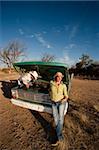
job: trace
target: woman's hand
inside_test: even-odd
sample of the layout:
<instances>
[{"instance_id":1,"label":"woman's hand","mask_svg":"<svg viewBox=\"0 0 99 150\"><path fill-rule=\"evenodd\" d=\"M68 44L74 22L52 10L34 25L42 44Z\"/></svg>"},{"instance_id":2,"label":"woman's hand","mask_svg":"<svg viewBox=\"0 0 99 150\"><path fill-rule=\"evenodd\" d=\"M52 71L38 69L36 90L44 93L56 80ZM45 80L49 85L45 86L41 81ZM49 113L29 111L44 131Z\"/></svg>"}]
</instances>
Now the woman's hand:
<instances>
[{"instance_id":1,"label":"woman's hand","mask_svg":"<svg viewBox=\"0 0 99 150\"><path fill-rule=\"evenodd\" d=\"M66 97L65 96L62 100L62 102L67 102L68 98Z\"/></svg>"}]
</instances>

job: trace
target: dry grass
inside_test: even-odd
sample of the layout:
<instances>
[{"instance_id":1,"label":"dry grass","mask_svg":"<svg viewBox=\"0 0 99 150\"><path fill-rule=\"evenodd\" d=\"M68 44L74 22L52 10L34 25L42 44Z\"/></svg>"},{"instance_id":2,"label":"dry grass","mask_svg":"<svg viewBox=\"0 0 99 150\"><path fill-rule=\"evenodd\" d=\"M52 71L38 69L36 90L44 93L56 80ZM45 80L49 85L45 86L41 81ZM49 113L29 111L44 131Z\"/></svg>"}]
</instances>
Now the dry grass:
<instances>
[{"instance_id":1,"label":"dry grass","mask_svg":"<svg viewBox=\"0 0 99 150\"><path fill-rule=\"evenodd\" d=\"M32 111L15 106L11 104L8 98L3 95L4 94L2 90L0 92L0 150L5 150L3 149L12 150L10 149L17 150L52 150L50 149L57 150L98 150L99 138L99 81L82 80L74 79L73 82L70 97L69 107L67 115L65 116L63 133L64 135L64 141L60 143L60 145L56 147L52 148L51 145L51 141L55 134L53 127L54 127L53 122L53 117L50 115L46 113L40 113ZM18 78L18 74L1 74L0 72L0 80L5 82L5 80L10 83L10 80L14 80L14 79ZM2 82L1 83L1 89L2 87ZM49 127L50 124L50 129Z\"/></svg>"}]
</instances>

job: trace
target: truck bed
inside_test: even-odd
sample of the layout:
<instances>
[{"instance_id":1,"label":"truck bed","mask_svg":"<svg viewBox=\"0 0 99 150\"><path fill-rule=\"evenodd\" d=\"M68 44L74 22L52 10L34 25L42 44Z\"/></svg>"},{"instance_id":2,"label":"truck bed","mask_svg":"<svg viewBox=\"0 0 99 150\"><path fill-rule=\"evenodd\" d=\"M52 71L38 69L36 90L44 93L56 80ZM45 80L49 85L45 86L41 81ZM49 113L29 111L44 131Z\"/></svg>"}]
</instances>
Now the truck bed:
<instances>
[{"instance_id":1,"label":"truck bed","mask_svg":"<svg viewBox=\"0 0 99 150\"><path fill-rule=\"evenodd\" d=\"M15 92L16 98L17 99L18 99L29 102L39 103L40 104L51 105L51 101L48 93L46 91L45 93L39 90L41 89L37 88L39 89L35 88L37 89L29 89L27 90L15 88L15 89L12 90L12 93Z\"/></svg>"}]
</instances>

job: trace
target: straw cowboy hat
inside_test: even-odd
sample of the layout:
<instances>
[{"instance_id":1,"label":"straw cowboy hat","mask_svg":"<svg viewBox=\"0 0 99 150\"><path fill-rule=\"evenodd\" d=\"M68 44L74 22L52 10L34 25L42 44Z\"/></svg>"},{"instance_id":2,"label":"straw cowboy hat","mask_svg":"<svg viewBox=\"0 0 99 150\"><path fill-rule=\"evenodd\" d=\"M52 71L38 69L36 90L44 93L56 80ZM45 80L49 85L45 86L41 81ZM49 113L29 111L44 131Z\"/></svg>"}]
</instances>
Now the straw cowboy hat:
<instances>
[{"instance_id":1,"label":"straw cowboy hat","mask_svg":"<svg viewBox=\"0 0 99 150\"><path fill-rule=\"evenodd\" d=\"M58 77L62 77L63 79L64 75L60 72L57 72L54 76L54 78L58 76Z\"/></svg>"},{"instance_id":2,"label":"straw cowboy hat","mask_svg":"<svg viewBox=\"0 0 99 150\"><path fill-rule=\"evenodd\" d=\"M35 79L36 81L38 77L38 73L35 71L31 71L29 72Z\"/></svg>"}]
</instances>

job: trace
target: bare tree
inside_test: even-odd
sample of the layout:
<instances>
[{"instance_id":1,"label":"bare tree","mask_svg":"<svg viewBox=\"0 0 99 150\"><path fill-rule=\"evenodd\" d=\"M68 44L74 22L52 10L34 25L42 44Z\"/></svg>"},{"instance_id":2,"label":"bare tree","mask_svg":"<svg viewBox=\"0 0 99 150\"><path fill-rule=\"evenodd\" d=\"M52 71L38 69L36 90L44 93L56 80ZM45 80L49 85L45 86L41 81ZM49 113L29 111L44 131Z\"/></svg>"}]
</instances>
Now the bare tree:
<instances>
[{"instance_id":1,"label":"bare tree","mask_svg":"<svg viewBox=\"0 0 99 150\"><path fill-rule=\"evenodd\" d=\"M9 43L7 47L1 49L0 52L0 61L5 64L6 64L9 69L11 70L12 67L14 62L18 61L21 56L24 56L24 49L25 49L23 45L17 41L12 41L14 42Z\"/></svg>"},{"instance_id":2,"label":"bare tree","mask_svg":"<svg viewBox=\"0 0 99 150\"><path fill-rule=\"evenodd\" d=\"M55 56L47 53L44 53L41 59L41 61L46 62L51 62L55 60Z\"/></svg>"},{"instance_id":3,"label":"bare tree","mask_svg":"<svg viewBox=\"0 0 99 150\"><path fill-rule=\"evenodd\" d=\"M80 60L80 64L83 66L81 67L86 67L92 63L93 61L90 57L90 56L86 54L81 54L83 55L79 58Z\"/></svg>"}]
</instances>

